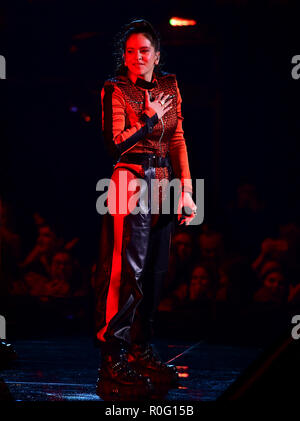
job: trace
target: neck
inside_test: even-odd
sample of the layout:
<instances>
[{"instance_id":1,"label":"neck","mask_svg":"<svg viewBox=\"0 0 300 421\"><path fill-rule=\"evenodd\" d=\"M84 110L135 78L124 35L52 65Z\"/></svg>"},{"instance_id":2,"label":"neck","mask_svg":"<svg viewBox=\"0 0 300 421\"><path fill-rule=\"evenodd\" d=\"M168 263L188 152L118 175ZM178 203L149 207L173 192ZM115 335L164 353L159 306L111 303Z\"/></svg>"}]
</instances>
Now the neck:
<instances>
[{"instance_id":1,"label":"neck","mask_svg":"<svg viewBox=\"0 0 300 421\"><path fill-rule=\"evenodd\" d=\"M137 78L142 79L148 82L151 82L152 80L153 71L146 74L137 76L128 70L127 74L130 80L135 84L137 79Z\"/></svg>"}]
</instances>

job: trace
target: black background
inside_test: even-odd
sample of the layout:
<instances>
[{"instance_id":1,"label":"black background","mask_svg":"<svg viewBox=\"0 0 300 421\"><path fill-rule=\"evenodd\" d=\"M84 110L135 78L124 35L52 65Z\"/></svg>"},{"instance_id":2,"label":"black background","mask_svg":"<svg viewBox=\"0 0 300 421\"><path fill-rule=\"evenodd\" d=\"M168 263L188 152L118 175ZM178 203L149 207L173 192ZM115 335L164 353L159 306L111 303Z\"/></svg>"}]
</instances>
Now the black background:
<instances>
[{"instance_id":1,"label":"black background","mask_svg":"<svg viewBox=\"0 0 300 421\"><path fill-rule=\"evenodd\" d=\"M157 0L121 2L107 2L86 0L74 1L12 1L1 9L1 54L5 56L7 65L7 80L1 80L2 126L5 130L1 140L1 194L14 207L16 230L34 242L35 234L32 214L37 211L66 238L80 237L80 257L91 263L96 257L101 218L96 212L95 205L98 195L95 188L98 179L111 176L112 162L107 155L101 136L100 91L105 80L113 74L112 40L123 24L134 18L146 18L160 31L166 71L176 73L183 100L184 128L189 154L192 177L205 179L205 221L217 225L221 222L223 209L233 197L239 183L248 180L257 186L260 196L267 204L272 222L299 221L299 173L298 169L299 99L300 80L292 79L292 57L300 53L298 29L299 8L291 1L217 1L195 2L183 1L161 2ZM168 22L173 15L197 20L197 26L189 28L171 28ZM77 113L70 112L71 105L79 108ZM84 114L91 117L90 123L84 120Z\"/></svg>"}]
</instances>

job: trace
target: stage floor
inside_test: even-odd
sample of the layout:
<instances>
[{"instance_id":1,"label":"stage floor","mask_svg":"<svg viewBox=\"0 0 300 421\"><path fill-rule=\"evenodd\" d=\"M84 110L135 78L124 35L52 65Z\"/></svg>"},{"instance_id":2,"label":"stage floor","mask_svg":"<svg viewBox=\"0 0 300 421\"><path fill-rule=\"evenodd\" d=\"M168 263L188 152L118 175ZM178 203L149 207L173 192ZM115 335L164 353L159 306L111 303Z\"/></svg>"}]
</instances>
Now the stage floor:
<instances>
[{"instance_id":1,"label":"stage floor","mask_svg":"<svg viewBox=\"0 0 300 421\"><path fill-rule=\"evenodd\" d=\"M0 371L0 376L5 382L14 400L18 402L51 401L98 401L102 400L95 394L95 387L99 357L99 350L95 347L92 338L83 336L73 336L71 337L61 337L38 340L17 340L12 342L18 354L18 359L10 368ZM163 341L159 339L153 343L164 361L168 361L177 366L180 372L181 385L176 389L172 389L162 398L167 401L215 401L250 363L260 355L262 349L255 347L245 347L206 343L204 340L199 342L174 340Z\"/></svg>"}]
</instances>

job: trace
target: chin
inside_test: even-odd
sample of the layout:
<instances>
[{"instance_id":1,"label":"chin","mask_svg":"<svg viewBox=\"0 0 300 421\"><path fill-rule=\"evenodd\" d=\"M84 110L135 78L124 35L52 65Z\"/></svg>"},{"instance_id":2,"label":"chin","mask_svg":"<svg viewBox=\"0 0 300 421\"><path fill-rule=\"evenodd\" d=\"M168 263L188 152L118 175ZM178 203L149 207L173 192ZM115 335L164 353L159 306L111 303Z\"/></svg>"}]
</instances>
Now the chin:
<instances>
[{"instance_id":1,"label":"chin","mask_svg":"<svg viewBox=\"0 0 300 421\"><path fill-rule=\"evenodd\" d=\"M131 70L131 73L137 76L141 76L145 74L146 73L141 70L137 70L136 68L133 70Z\"/></svg>"}]
</instances>

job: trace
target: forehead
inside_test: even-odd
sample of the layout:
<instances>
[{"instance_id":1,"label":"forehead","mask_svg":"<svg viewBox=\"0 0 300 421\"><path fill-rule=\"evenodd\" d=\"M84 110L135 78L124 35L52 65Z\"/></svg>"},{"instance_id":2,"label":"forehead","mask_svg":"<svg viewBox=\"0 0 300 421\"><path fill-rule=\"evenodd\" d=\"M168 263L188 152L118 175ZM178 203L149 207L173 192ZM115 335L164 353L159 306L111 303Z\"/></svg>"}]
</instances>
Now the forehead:
<instances>
[{"instance_id":1,"label":"forehead","mask_svg":"<svg viewBox=\"0 0 300 421\"><path fill-rule=\"evenodd\" d=\"M280 280L284 279L283 275L279 272L272 272L268 274L266 278L268 280Z\"/></svg>"},{"instance_id":2,"label":"forehead","mask_svg":"<svg viewBox=\"0 0 300 421\"><path fill-rule=\"evenodd\" d=\"M198 267L195 267L193 271L193 275L196 276L207 275L207 273L206 269L201 266L196 266Z\"/></svg>"},{"instance_id":3,"label":"forehead","mask_svg":"<svg viewBox=\"0 0 300 421\"><path fill-rule=\"evenodd\" d=\"M147 37L140 33L136 34L134 34L130 35L126 42L126 48L132 48L153 47L150 40Z\"/></svg>"},{"instance_id":4,"label":"forehead","mask_svg":"<svg viewBox=\"0 0 300 421\"><path fill-rule=\"evenodd\" d=\"M63 253L63 252L61 253L57 253L54 257L53 259L56 261L61 260L59 261L63 260L66 261L64 260L69 260L70 258L70 257L67 253Z\"/></svg>"},{"instance_id":5,"label":"forehead","mask_svg":"<svg viewBox=\"0 0 300 421\"><path fill-rule=\"evenodd\" d=\"M188 234L184 233L181 233L174 236L174 241L175 243L180 242L190 242L191 240L190 236Z\"/></svg>"},{"instance_id":6,"label":"forehead","mask_svg":"<svg viewBox=\"0 0 300 421\"><path fill-rule=\"evenodd\" d=\"M39 231L40 231L40 234L50 234L52 233L50 227L44 226L46 227L41 227Z\"/></svg>"}]
</instances>

